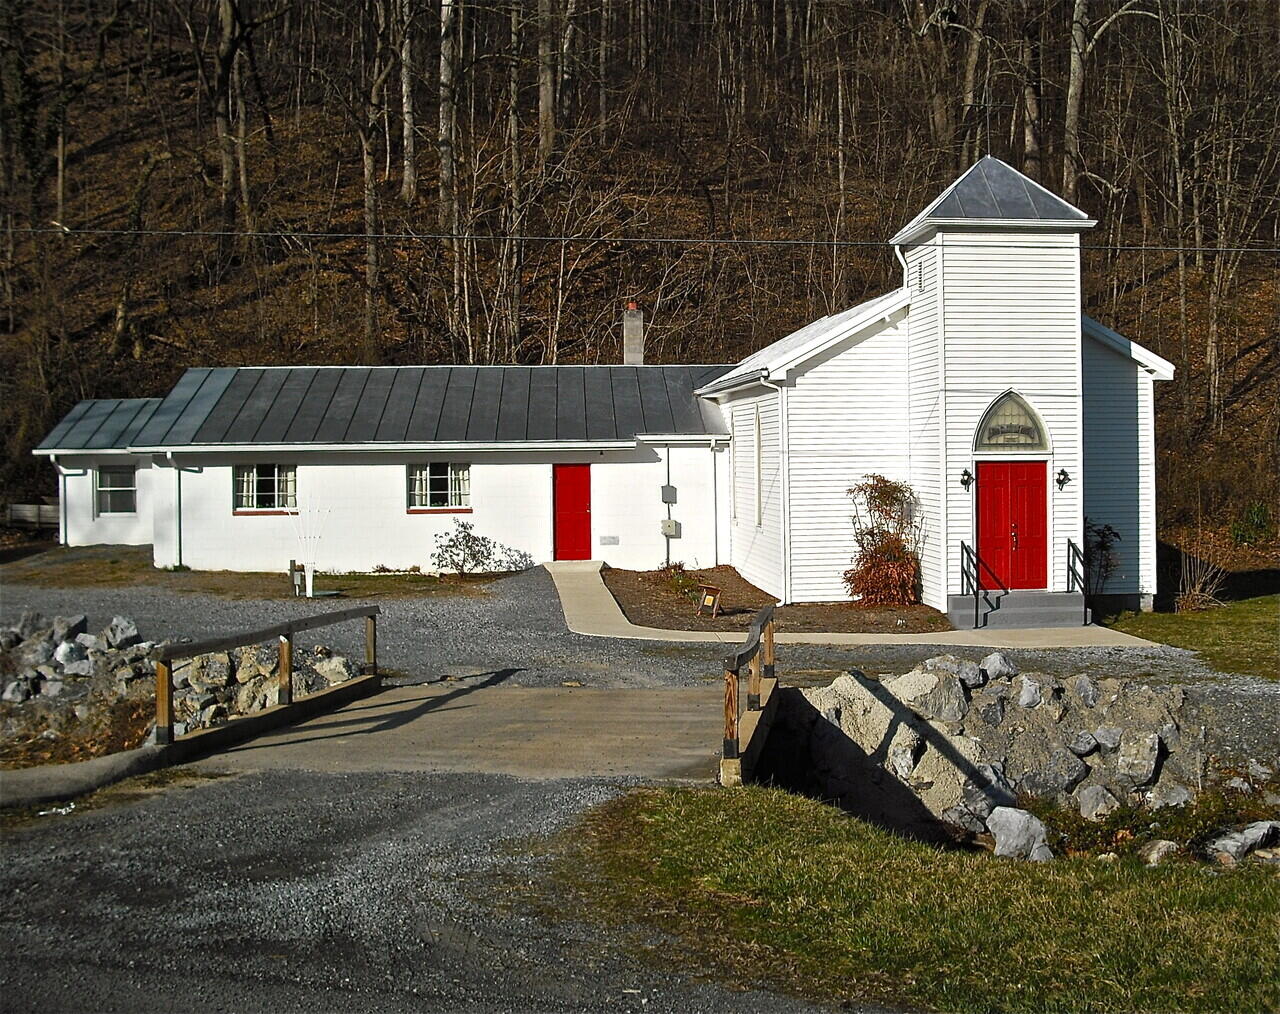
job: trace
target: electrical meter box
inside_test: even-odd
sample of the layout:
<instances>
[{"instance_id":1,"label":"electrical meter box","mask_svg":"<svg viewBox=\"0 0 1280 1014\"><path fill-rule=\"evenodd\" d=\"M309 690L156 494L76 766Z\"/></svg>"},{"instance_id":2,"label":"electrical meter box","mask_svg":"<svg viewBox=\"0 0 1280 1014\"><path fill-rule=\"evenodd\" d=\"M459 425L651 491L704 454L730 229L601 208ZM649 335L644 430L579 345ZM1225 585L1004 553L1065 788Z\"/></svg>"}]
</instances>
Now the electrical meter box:
<instances>
[{"instance_id":1,"label":"electrical meter box","mask_svg":"<svg viewBox=\"0 0 1280 1014\"><path fill-rule=\"evenodd\" d=\"M662 502L665 504L675 504L677 501L677 494L675 485L663 485L661 488Z\"/></svg>"},{"instance_id":2,"label":"electrical meter box","mask_svg":"<svg viewBox=\"0 0 1280 1014\"><path fill-rule=\"evenodd\" d=\"M661 521L661 531L663 536L667 538L680 538L680 523L672 519L665 519Z\"/></svg>"}]
</instances>

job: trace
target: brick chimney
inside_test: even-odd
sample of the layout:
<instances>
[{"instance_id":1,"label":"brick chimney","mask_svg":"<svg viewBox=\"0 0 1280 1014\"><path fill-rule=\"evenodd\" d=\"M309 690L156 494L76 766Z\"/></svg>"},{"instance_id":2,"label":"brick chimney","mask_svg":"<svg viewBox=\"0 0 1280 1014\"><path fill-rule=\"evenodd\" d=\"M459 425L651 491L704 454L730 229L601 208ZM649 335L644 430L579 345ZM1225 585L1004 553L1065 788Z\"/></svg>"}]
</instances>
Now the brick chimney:
<instances>
[{"instance_id":1,"label":"brick chimney","mask_svg":"<svg viewBox=\"0 0 1280 1014\"><path fill-rule=\"evenodd\" d=\"M628 302L623 315L623 365L644 365L644 313L637 308L637 302L633 300Z\"/></svg>"}]
</instances>

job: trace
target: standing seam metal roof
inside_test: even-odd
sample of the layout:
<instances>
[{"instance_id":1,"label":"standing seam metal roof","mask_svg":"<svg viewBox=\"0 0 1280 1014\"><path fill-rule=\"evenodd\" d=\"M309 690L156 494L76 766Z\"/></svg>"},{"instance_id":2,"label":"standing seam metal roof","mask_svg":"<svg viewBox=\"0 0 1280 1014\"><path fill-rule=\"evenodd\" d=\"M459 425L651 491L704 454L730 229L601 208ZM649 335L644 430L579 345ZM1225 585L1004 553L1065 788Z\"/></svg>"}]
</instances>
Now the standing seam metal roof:
<instances>
[{"instance_id":1,"label":"standing seam metal roof","mask_svg":"<svg viewBox=\"0 0 1280 1014\"><path fill-rule=\"evenodd\" d=\"M164 399L133 399L150 407L113 445L146 448L223 445L290 444L464 443L631 440L642 434L700 435L723 432L712 416L708 420L694 390L732 369L730 365L516 367L512 366L195 368L187 371ZM102 413L93 402L80 402L47 437L39 449L70 449L65 439Z\"/></svg>"},{"instance_id":2,"label":"standing seam metal roof","mask_svg":"<svg viewBox=\"0 0 1280 1014\"><path fill-rule=\"evenodd\" d=\"M94 399L81 401L56 425L35 449L67 451L78 450L116 450L128 447L150 419L163 400L158 398L135 398L131 399Z\"/></svg>"}]
</instances>

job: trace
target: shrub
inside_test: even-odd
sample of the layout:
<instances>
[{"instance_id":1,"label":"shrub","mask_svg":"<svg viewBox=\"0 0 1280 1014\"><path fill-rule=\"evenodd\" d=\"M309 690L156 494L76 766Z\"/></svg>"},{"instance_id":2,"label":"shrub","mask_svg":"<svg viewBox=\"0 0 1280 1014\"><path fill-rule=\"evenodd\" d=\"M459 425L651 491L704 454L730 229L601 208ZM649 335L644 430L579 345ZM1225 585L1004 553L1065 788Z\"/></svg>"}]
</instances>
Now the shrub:
<instances>
[{"instance_id":1,"label":"shrub","mask_svg":"<svg viewBox=\"0 0 1280 1014\"><path fill-rule=\"evenodd\" d=\"M1100 594L1119 563L1119 558L1114 549L1115 543L1122 540L1120 534L1110 525L1099 525L1086 517L1084 523L1084 556L1085 576L1088 593L1094 595Z\"/></svg>"},{"instance_id":2,"label":"shrub","mask_svg":"<svg viewBox=\"0 0 1280 1014\"><path fill-rule=\"evenodd\" d=\"M1270 541L1275 531L1275 524L1269 507L1263 501L1256 501L1249 505L1231 526L1230 532L1233 542L1238 545L1251 545Z\"/></svg>"},{"instance_id":3,"label":"shrub","mask_svg":"<svg viewBox=\"0 0 1280 1014\"><path fill-rule=\"evenodd\" d=\"M659 573L672 590L696 603L700 601L699 583L696 578L688 573L682 562L672 562L660 570Z\"/></svg>"},{"instance_id":4,"label":"shrub","mask_svg":"<svg viewBox=\"0 0 1280 1014\"><path fill-rule=\"evenodd\" d=\"M865 605L910 605L920 602L921 584L919 554L922 532L918 516L916 496L909 484L890 480L878 474L867 474L862 482L846 491L854 503L853 520L856 548L853 564L842 576L851 596Z\"/></svg>"},{"instance_id":5,"label":"shrub","mask_svg":"<svg viewBox=\"0 0 1280 1014\"><path fill-rule=\"evenodd\" d=\"M533 566L534 560L528 553L505 546L487 537L476 534L472 523L454 519L454 529L450 532L443 532L435 535L435 549L432 555L432 562L438 570L463 574L506 572L526 569Z\"/></svg>"}]
</instances>

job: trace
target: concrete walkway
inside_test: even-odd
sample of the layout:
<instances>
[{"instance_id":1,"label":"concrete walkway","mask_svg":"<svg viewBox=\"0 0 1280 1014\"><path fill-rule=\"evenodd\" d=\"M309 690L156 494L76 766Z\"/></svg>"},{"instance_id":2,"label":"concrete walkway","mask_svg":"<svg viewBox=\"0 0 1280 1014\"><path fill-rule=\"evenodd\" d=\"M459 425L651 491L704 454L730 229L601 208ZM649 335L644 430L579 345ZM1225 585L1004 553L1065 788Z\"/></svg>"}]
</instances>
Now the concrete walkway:
<instances>
[{"instance_id":1,"label":"concrete walkway","mask_svg":"<svg viewBox=\"0 0 1280 1014\"><path fill-rule=\"evenodd\" d=\"M1153 643L1100 625L1074 627L1009 629L973 629L907 634L830 632L782 632L775 637L779 643L845 645L913 645L928 644L999 648L1112 647L1149 647ZM588 636L681 642L719 642L729 645L740 641L743 635L720 631L669 630L635 625L627 619L601 577L602 561L560 561L544 565L551 574L560 597L567 625L573 632Z\"/></svg>"},{"instance_id":2,"label":"concrete walkway","mask_svg":"<svg viewBox=\"0 0 1280 1014\"><path fill-rule=\"evenodd\" d=\"M718 681L705 687L656 689L534 688L504 686L505 674L501 672L431 685L392 688L331 713L267 734L199 761L200 767L218 771L306 770L329 773L384 772L466 772L540 779L594 777L634 777L649 780L713 780L721 737L723 691Z\"/></svg>"}]
</instances>

